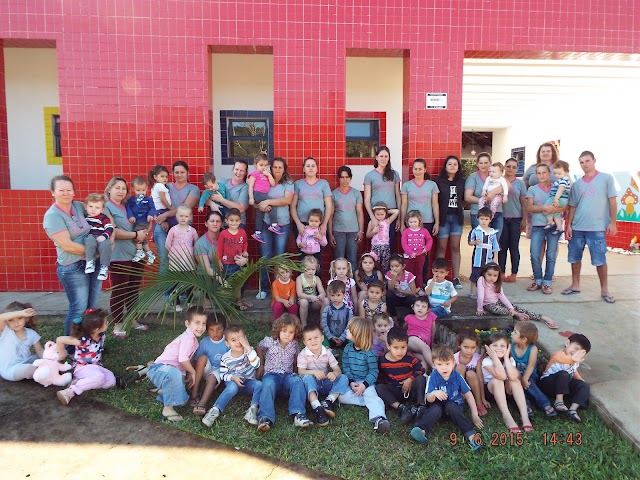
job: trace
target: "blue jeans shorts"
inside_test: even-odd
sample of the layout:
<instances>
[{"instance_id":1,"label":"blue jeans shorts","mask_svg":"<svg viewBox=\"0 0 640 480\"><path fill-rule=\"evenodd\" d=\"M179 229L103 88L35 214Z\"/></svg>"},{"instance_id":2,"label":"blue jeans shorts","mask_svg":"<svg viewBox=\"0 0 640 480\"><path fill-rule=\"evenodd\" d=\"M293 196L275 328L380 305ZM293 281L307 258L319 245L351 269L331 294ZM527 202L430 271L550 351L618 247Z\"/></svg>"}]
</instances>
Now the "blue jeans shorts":
<instances>
[{"instance_id":1,"label":"blue jeans shorts","mask_svg":"<svg viewBox=\"0 0 640 480\"><path fill-rule=\"evenodd\" d=\"M450 236L462 235L463 225L458 222L458 215L446 215L444 223L441 223L437 238L447 238Z\"/></svg>"},{"instance_id":2,"label":"blue jeans shorts","mask_svg":"<svg viewBox=\"0 0 640 480\"><path fill-rule=\"evenodd\" d=\"M581 262L585 245L588 246L591 258L591 264L596 267L601 266L606 264L606 257L607 247L605 233L604 231L581 231L573 230L573 234L572 238L568 243L568 263L575 263Z\"/></svg>"}]
</instances>

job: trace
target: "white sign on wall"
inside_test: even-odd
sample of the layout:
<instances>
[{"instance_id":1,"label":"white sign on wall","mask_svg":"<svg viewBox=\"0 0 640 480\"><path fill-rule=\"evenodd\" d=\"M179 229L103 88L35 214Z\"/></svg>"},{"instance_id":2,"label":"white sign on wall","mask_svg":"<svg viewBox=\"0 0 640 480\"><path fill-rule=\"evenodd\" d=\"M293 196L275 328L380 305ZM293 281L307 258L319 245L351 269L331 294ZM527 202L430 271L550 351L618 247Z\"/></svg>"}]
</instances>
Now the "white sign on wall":
<instances>
[{"instance_id":1,"label":"white sign on wall","mask_svg":"<svg viewBox=\"0 0 640 480\"><path fill-rule=\"evenodd\" d=\"M447 109L447 93L426 93L426 109Z\"/></svg>"}]
</instances>

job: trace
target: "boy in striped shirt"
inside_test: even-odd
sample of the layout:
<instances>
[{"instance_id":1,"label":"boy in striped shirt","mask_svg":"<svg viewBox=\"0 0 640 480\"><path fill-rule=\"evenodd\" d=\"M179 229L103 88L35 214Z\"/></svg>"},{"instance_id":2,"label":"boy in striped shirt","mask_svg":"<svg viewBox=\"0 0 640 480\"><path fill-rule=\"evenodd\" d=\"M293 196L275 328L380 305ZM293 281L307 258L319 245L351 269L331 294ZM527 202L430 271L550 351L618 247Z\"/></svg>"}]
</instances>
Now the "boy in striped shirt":
<instances>
[{"instance_id":1,"label":"boy in striped shirt","mask_svg":"<svg viewBox=\"0 0 640 480\"><path fill-rule=\"evenodd\" d=\"M383 356L379 356L379 376L376 391L387 406L397 410L402 423L408 423L425 411L425 396L426 380L424 376L425 370L420 361L408 352L408 336L406 330L399 327L394 327L387 333L388 352ZM416 402L417 406L413 407L404 402Z\"/></svg>"},{"instance_id":2,"label":"boy in striped shirt","mask_svg":"<svg viewBox=\"0 0 640 480\"><path fill-rule=\"evenodd\" d=\"M260 360L255 350L249 344L242 327L235 325L230 325L225 331L225 342L230 350L222 356L220 366L220 375L225 384L225 388L218 398L213 406L202 419L202 423L210 428L231 399L238 393L252 396L251 405L244 417L250 425L258 425L258 405L263 383L255 378L255 371L260 365Z\"/></svg>"}]
</instances>

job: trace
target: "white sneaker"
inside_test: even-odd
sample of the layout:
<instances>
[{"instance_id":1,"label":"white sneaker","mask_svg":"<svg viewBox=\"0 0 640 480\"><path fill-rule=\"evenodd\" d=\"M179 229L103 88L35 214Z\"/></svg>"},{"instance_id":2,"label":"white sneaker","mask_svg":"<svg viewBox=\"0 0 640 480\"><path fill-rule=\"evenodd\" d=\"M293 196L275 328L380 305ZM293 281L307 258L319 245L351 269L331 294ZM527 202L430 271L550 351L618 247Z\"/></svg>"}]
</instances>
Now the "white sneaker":
<instances>
[{"instance_id":1,"label":"white sneaker","mask_svg":"<svg viewBox=\"0 0 640 480\"><path fill-rule=\"evenodd\" d=\"M181 312L183 311L183 307L181 305L177 304L176 306L175 304L174 311L177 312Z\"/></svg>"},{"instance_id":2,"label":"white sneaker","mask_svg":"<svg viewBox=\"0 0 640 480\"><path fill-rule=\"evenodd\" d=\"M247 411L244 417L245 420L251 425L257 426L258 424L258 405L251 405L249 409Z\"/></svg>"},{"instance_id":3,"label":"white sneaker","mask_svg":"<svg viewBox=\"0 0 640 480\"><path fill-rule=\"evenodd\" d=\"M313 425L313 423L307 418L305 414L299 413L301 414L296 414L294 420L294 427L303 428L307 428Z\"/></svg>"},{"instance_id":4,"label":"white sneaker","mask_svg":"<svg viewBox=\"0 0 640 480\"><path fill-rule=\"evenodd\" d=\"M213 406L206 414L202 419L202 423L208 427L211 427L220 414L220 410L217 407Z\"/></svg>"},{"instance_id":5,"label":"white sneaker","mask_svg":"<svg viewBox=\"0 0 640 480\"><path fill-rule=\"evenodd\" d=\"M95 260L90 260L86 262L85 270L85 274L91 274L95 272Z\"/></svg>"},{"instance_id":6,"label":"white sneaker","mask_svg":"<svg viewBox=\"0 0 640 480\"><path fill-rule=\"evenodd\" d=\"M267 296L267 293L264 291L259 291L256 295L256 297L255 298L259 300L265 300Z\"/></svg>"},{"instance_id":7,"label":"white sneaker","mask_svg":"<svg viewBox=\"0 0 640 480\"><path fill-rule=\"evenodd\" d=\"M153 264L156 259L156 257L151 251L147 251L146 253L147 259L147 263L149 264Z\"/></svg>"},{"instance_id":8,"label":"white sneaker","mask_svg":"<svg viewBox=\"0 0 640 480\"><path fill-rule=\"evenodd\" d=\"M101 265L97 279L101 281L103 281L107 279L108 275L108 266L106 265Z\"/></svg>"},{"instance_id":9,"label":"white sneaker","mask_svg":"<svg viewBox=\"0 0 640 480\"><path fill-rule=\"evenodd\" d=\"M138 262L145 259L145 253L144 251L140 249L141 250L136 250L136 252L133 258L132 259L133 262Z\"/></svg>"}]
</instances>

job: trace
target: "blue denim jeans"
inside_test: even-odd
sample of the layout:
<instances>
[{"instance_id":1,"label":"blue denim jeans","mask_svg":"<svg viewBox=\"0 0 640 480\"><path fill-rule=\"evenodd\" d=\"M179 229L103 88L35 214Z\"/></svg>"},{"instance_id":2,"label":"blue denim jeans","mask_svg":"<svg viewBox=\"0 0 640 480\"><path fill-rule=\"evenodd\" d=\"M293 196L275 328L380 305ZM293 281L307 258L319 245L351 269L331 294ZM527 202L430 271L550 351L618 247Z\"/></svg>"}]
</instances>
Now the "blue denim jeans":
<instances>
[{"instance_id":1,"label":"blue denim jeans","mask_svg":"<svg viewBox=\"0 0 640 480\"><path fill-rule=\"evenodd\" d=\"M147 375L150 381L161 391L156 399L167 407L183 406L187 403L189 396L185 388L184 378L181 372L175 367L170 365L154 363L150 367Z\"/></svg>"},{"instance_id":2,"label":"blue denim jeans","mask_svg":"<svg viewBox=\"0 0 640 480\"><path fill-rule=\"evenodd\" d=\"M339 375L334 382L326 378L319 381L314 375L307 374L301 376L306 389L307 394L315 391L318 396L323 395L327 395L337 393L341 395L347 392L349 388L348 379L344 374Z\"/></svg>"},{"instance_id":3,"label":"blue denim jeans","mask_svg":"<svg viewBox=\"0 0 640 480\"><path fill-rule=\"evenodd\" d=\"M280 227L285 234L278 235L268 230L268 225L263 222L262 235L265 243L260 245L261 256L269 259L275 256L286 253L288 239L290 230L290 224L280 225ZM269 280L267 269L262 269L260 275L260 291L269 292L271 283Z\"/></svg>"},{"instance_id":4,"label":"blue denim jeans","mask_svg":"<svg viewBox=\"0 0 640 480\"><path fill-rule=\"evenodd\" d=\"M520 258L519 246L521 225L522 221L521 217L515 218L504 218L504 226L501 237L499 237L500 250L498 254L498 262L502 272L506 274L506 269L507 253L510 252L511 264L511 273L515 275L518 273Z\"/></svg>"},{"instance_id":5,"label":"blue denim jeans","mask_svg":"<svg viewBox=\"0 0 640 480\"><path fill-rule=\"evenodd\" d=\"M243 379L244 387L240 387L232 381L225 381L225 387L223 391L219 396L214 404L218 409L222 412L233 397L239 393L246 395L252 395L251 405L259 405L262 388L262 382L253 378L249 379Z\"/></svg>"},{"instance_id":6,"label":"blue denim jeans","mask_svg":"<svg viewBox=\"0 0 640 480\"><path fill-rule=\"evenodd\" d=\"M356 242L357 232L333 232L334 237L336 242L336 246L334 250L334 258L345 257L351 264L353 272L357 269L357 261L358 245Z\"/></svg>"},{"instance_id":7,"label":"blue denim jeans","mask_svg":"<svg viewBox=\"0 0 640 480\"><path fill-rule=\"evenodd\" d=\"M546 395L541 391L537 384L537 379L530 377L530 383L529 387L525 390L525 394L532 397L535 402L537 407L543 410L550 405L550 401Z\"/></svg>"},{"instance_id":8,"label":"blue denim jeans","mask_svg":"<svg viewBox=\"0 0 640 480\"><path fill-rule=\"evenodd\" d=\"M504 224L503 212L496 212L492 220L489 225L493 229L497 230L497 239L500 240ZM476 228L479 224L476 214L470 214L471 228L472 230Z\"/></svg>"},{"instance_id":9,"label":"blue denim jeans","mask_svg":"<svg viewBox=\"0 0 640 480\"><path fill-rule=\"evenodd\" d=\"M369 420L372 420L380 416L386 418L385 409L385 405L382 399L378 395L374 384L365 389L364 393L360 396L356 396L354 392L349 387L347 392L339 397L339 403L344 404L363 406L366 406L369 412Z\"/></svg>"},{"instance_id":10,"label":"blue denim jeans","mask_svg":"<svg viewBox=\"0 0 640 480\"><path fill-rule=\"evenodd\" d=\"M72 320L82 316L86 309L96 307L99 299L102 285L102 281L97 279L99 272L98 267L93 274L84 274L86 262L82 260L69 265L57 265L56 272L59 280L64 290L69 302L69 308L66 316L64 320L64 335L69 335Z\"/></svg>"},{"instance_id":11,"label":"blue denim jeans","mask_svg":"<svg viewBox=\"0 0 640 480\"><path fill-rule=\"evenodd\" d=\"M276 395L285 396L289 396L288 409L289 415L304 414L305 412L306 393L304 385L301 378L297 375L288 373L266 373L262 379L262 391L260 397L258 418L266 418L275 423L275 401Z\"/></svg>"},{"instance_id":12,"label":"blue denim jeans","mask_svg":"<svg viewBox=\"0 0 640 480\"><path fill-rule=\"evenodd\" d=\"M530 253L533 272L536 284L546 286L552 284L552 278L554 274L559 239L560 235L553 235L551 230L545 231L543 226L533 226L531 234ZM546 240L546 253L545 257L546 263L546 267L543 275L541 260L541 254L542 246Z\"/></svg>"},{"instance_id":13,"label":"blue denim jeans","mask_svg":"<svg viewBox=\"0 0 640 480\"><path fill-rule=\"evenodd\" d=\"M158 254L160 258L160 273L166 273L168 266L168 254L167 250L165 246L168 233L162 228L161 224L155 224L153 232L153 238L158 250Z\"/></svg>"},{"instance_id":14,"label":"blue denim jeans","mask_svg":"<svg viewBox=\"0 0 640 480\"><path fill-rule=\"evenodd\" d=\"M430 308L431 312L435 314L437 318L442 318L448 316L450 312L445 308L442 306L436 306Z\"/></svg>"}]
</instances>

